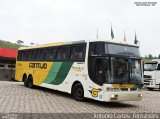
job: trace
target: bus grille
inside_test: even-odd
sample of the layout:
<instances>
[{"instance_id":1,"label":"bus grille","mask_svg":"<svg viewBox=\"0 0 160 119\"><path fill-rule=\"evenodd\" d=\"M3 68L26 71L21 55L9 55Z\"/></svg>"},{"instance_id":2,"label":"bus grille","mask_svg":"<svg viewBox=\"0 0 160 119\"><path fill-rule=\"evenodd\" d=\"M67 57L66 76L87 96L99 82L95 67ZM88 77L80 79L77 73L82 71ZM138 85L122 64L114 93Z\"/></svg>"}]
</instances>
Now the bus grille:
<instances>
[{"instance_id":1,"label":"bus grille","mask_svg":"<svg viewBox=\"0 0 160 119\"><path fill-rule=\"evenodd\" d=\"M151 78L151 76L149 75L145 75L142 77L147 78Z\"/></svg>"}]
</instances>

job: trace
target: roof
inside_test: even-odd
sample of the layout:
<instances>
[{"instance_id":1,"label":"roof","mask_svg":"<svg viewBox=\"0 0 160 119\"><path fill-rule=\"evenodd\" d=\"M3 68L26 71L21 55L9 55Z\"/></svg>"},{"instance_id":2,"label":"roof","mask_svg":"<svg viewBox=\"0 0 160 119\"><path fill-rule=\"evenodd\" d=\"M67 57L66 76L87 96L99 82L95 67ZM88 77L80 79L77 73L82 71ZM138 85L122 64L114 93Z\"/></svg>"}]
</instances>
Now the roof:
<instances>
[{"instance_id":1,"label":"roof","mask_svg":"<svg viewBox=\"0 0 160 119\"><path fill-rule=\"evenodd\" d=\"M99 42L97 41L102 42L106 42L116 44L124 45L128 46L139 47L138 45L129 43L128 42L120 41L111 40L103 39L92 39L88 40L84 40L74 41L65 42L67 41L63 42L57 42L46 44L36 46L26 47L22 47L18 49L21 50L29 49L40 48L45 47L58 46L63 45L76 44L88 42Z\"/></svg>"},{"instance_id":2,"label":"roof","mask_svg":"<svg viewBox=\"0 0 160 119\"><path fill-rule=\"evenodd\" d=\"M16 58L17 56L17 51L19 50L15 49L11 49L5 48L0 48L0 57L11 58Z\"/></svg>"}]
</instances>

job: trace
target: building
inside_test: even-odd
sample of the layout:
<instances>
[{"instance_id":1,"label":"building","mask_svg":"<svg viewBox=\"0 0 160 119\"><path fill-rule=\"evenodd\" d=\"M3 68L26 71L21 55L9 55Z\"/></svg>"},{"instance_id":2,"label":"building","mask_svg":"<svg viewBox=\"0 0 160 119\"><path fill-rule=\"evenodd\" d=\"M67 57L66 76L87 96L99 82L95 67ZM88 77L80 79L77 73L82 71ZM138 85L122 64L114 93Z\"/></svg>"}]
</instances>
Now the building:
<instances>
[{"instance_id":1,"label":"building","mask_svg":"<svg viewBox=\"0 0 160 119\"><path fill-rule=\"evenodd\" d=\"M15 71L15 64L17 55L17 51L19 50L15 49L10 49L4 48L0 48L0 80L9 80L14 79Z\"/></svg>"}]
</instances>

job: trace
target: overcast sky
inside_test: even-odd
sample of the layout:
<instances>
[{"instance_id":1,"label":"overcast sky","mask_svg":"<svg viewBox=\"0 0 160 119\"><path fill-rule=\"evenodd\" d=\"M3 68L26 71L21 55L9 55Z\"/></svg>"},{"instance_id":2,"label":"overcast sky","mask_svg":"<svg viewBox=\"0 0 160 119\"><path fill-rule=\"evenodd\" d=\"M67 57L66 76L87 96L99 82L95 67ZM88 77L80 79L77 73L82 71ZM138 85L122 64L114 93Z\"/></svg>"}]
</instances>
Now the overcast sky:
<instances>
[{"instance_id":1,"label":"overcast sky","mask_svg":"<svg viewBox=\"0 0 160 119\"><path fill-rule=\"evenodd\" d=\"M160 0L0 0L0 39L15 42L18 40L24 40L25 44L29 44L32 42L40 44L48 43L58 41L79 40L88 39L92 39L96 38L96 30L99 29L99 37L103 39L111 39L111 22L115 38L112 40L123 40L125 30L126 37L127 41L132 42L134 41L135 33L135 29L136 31L138 40L140 40L140 49L142 56L150 53L156 56L160 53ZM137 6L133 3L138 1L155 1L157 2L156 6Z\"/></svg>"}]
</instances>

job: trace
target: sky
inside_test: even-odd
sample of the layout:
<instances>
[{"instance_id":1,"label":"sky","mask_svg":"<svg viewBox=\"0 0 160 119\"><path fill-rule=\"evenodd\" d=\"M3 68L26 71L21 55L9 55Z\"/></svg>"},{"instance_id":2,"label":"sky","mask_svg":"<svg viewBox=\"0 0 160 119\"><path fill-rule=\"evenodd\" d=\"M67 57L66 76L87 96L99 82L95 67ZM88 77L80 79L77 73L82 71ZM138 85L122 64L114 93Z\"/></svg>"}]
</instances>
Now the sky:
<instances>
[{"instance_id":1,"label":"sky","mask_svg":"<svg viewBox=\"0 0 160 119\"><path fill-rule=\"evenodd\" d=\"M140 42L140 51L142 56L149 54L156 56L160 55L160 0L0 0L0 39L16 43L17 40L22 40L26 45L32 42L36 44L42 44L60 41L69 41L91 39L95 39L97 30L98 28L99 38L111 40L111 22L115 38L112 40L122 41L124 38L124 29L127 42L134 42L135 34L136 30L137 38ZM156 6L136 6L134 2L144 2L157 2Z\"/></svg>"}]
</instances>

